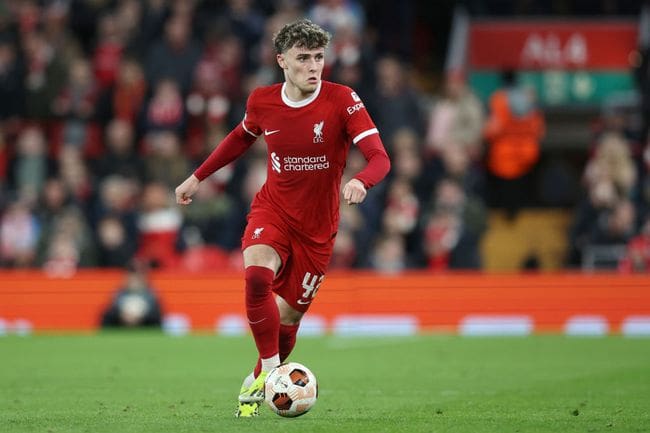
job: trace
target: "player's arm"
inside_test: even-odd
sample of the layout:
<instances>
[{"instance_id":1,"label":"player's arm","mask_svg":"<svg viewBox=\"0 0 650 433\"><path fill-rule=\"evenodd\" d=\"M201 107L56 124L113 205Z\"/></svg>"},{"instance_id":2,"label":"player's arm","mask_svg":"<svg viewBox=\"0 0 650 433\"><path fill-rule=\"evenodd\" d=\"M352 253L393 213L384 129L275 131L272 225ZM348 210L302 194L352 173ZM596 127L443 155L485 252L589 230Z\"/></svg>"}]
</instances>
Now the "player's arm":
<instances>
[{"instance_id":1,"label":"player's arm","mask_svg":"<svg viewBox=\"0 0 650 433\"><path fill-rule=\"evenodd\" d=\"M380 182L386 176L390 169L390 161L378 133L373 133L360 139L356 143L367 162L366 167L354 176L343 188L343 198L350 204L360 203L365 199L368 189Z\"/></svg>"},{"instance_id":2,"label":"player's arm","mask_svg":"<svg viewBox=\"0 0 650 433\"><path fill-rule=\"evenodd\" d=\"M224 139L197 169L182 183L175 190L176 199L177 203L186 205L192 202L191 197L195 194L199 187L199 183L210 175L239 157L256 141L257 137L245 129L242 122L227 135Z\"/></svg>"}]
</instances>

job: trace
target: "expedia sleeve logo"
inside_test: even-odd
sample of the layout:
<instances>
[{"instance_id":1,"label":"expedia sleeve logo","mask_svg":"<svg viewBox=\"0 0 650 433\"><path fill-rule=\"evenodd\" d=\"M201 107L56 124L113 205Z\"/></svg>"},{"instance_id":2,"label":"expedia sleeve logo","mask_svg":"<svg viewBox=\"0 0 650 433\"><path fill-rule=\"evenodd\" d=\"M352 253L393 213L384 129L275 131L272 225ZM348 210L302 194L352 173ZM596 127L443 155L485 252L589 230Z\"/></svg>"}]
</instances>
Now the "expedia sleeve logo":
<instances>
[{"instance_id":1,"label":"expedia sleeve logo","mask_svg":"<svg viewBox=\"0 0 650 433\"><path fill-rule=\"evenodd\" d=\"M350 106L348 106L346 110L347 110L348 114L351 115L358 111L365 108L365 107L359 96L355 93L357 92L352 91L350 94L352 99L355 103L354 105Z\"/></svg>"},{"instance_id":2,"label":"expedia sleeve logo","mask_svg":"<svg viewBox=\"0 0 650 433\"><path fill-rule=\"evenodd\" d=\"M351 115L358 111L365 108L363 102L360 102L352 106L347 107L347 111L349 115Z\"/></svg>"}]
</instances>

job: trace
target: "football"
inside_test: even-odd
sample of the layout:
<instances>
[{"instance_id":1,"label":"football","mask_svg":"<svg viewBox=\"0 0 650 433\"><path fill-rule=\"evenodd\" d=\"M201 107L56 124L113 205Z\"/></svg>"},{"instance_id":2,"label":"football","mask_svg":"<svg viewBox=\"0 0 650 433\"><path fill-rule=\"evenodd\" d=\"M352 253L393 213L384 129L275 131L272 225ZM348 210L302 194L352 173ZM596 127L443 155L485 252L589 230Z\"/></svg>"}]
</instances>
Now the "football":
<instances>
[{"instance_id":1,"label":"football","mask_svg":"<svg viewBox=\"0 0 650 433\"><path fill-rule=\"evenodd\" d=\"M318 395L318 386L316 378L312 372L305 366L296 362L290 362L281 365L270 371L265 382L265 400L269 407L277 414L284 417L296 417L306 413L315 405Z\"/></svg>"}]
</instances>

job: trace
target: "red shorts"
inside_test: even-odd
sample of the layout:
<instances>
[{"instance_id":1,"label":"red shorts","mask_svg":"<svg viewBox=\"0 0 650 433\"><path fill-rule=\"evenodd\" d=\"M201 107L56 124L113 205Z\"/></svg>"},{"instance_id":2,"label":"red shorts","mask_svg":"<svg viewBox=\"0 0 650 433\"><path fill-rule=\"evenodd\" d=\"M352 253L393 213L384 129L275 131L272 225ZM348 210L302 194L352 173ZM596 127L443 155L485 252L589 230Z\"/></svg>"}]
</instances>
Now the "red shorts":
<instances>
[{"instance_id":1,"label":"red shorts","mask_svg":"<svg viewBox=\"0 0 650 433\"><path fill-rule=\"evenodd\" d=\"M306 312L314 298L324 278L332 254L334 239L325 244L313 244L307 241L301 240L301 236L297 234L273 212L262 209L255 209L248 215L247 225L242 238L242 251L248 247L254 245L262 244L271 246L280 256L282 263L274 281L271 289L295 309L301 312Z\"/></svg>"}]
</instances>

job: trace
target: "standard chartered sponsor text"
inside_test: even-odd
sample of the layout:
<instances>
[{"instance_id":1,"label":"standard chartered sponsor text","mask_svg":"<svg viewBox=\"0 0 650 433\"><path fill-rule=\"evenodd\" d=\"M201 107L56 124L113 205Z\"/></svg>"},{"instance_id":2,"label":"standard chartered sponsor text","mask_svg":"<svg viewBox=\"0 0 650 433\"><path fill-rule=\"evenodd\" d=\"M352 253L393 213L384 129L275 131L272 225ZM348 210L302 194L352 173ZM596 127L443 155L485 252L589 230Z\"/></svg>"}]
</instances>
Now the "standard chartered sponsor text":
<instances>
[{"instance_id":1,"label":"standard chartered sponsor text","mask_svg":"<svg viewBox=\"0 0 650 433\"><path fill-rule=\"evenodd\" d=\"M318 156L314 156L294 157L288 156L283 158L283 171L311 171L328 169L330 165L326 155L320 155Z\"/></svg>"}]
</instances>

